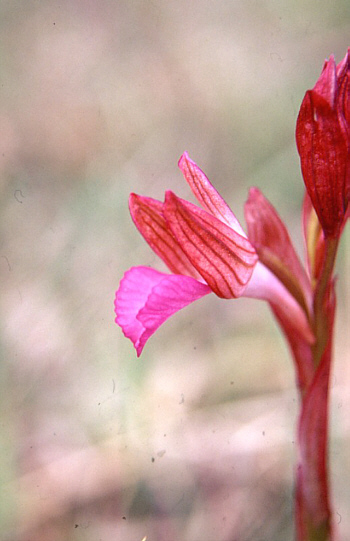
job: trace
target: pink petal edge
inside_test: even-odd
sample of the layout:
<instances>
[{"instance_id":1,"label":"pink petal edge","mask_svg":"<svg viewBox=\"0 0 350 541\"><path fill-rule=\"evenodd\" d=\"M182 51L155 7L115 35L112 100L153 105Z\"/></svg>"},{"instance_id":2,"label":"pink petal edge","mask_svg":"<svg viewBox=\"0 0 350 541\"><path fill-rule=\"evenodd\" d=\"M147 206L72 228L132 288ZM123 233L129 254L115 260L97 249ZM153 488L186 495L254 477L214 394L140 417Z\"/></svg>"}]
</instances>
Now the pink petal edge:
<instances>
[{"instance_id":1,"label":"pink petal edge","mask_svg":"<svg viewBox=\"0 0 350 541\"><path fill-rule=\"evenodd\" d=\"M115 302L116 323L121 327L124 335L132 341L139 357L147 341L152 335L169 317L189 304L211 292L210 287L189 276L165 274L148 267L140 266L129 269L125 274L116 293Z\"/></svg>"},{"instance_id":2,"label":"pink petal edge","mask_svg":"<svg viewBox=\"0 0 350 541\"><path fill-rule=\"evenodd\" d=\"M247 237L239 222L230 208L222 197L213 186L207 177L204 173L193 160L191 160L187 152L184 152L179 160L178 165L191 189L193 193L202 207L221 221L225 223L242 236Z\"/></svg>"}]
</instances>

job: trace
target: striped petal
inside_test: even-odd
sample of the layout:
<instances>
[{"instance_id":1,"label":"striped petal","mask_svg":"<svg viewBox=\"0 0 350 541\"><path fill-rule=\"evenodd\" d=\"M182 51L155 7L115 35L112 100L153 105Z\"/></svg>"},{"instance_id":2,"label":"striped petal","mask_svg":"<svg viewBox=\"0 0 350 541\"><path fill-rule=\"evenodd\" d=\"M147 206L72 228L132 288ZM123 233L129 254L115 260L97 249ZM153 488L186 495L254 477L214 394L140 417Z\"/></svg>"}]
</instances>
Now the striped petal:
<instances>
[{"instance_id":1,"label":"striped petal","mask_svg":"<svg viewBox=\"0 0 350 541\"><path fill-rule=\"evenodd\" d=\"M190 203L179 198L171 192L167 192L164 207L164 217L170 229L184 252L193 265L211 288L221 298L232 298L239 297L243 292L250 278L258 259L257 255L253 247L246 237L241 235L212 215Z\"/></svg>"},{"instance_id":2,"label":"striped petal","mask_svg":"<svg viewBox=\"0 0 350 541\"><path fill-rule=\"evenodd\" d=\"M231 227L243 236L246 236L234 214L221 196L212 185L207 177L194 161L191 160L186 151L181 157L178 164L193 193L203 208Z\"/></svg>"},{"instance_id":3,"label":"striped petal","mask_svg":"<svg viewBox=\"0 0 350 541\"><path fill-rule=\"evenodd\" d=\"M177 274L182 274L192 276L198 279L198 274L182 250L169 228L163 216L163 209L164 203L154 199L133 194L131 194L129 200L129 207L132 218L136 226L146 241L157 255L161 258L171 271Z\"/></svg>"},{"instance_id":4,"label":"striped petal","mask_svg":"<svg viewBox=\"0 0 350 541\"><path fill-rule=\"evenodd\" d=\"M338 70L339 82L337 78L337 73L334 60L332 56L329 61L325 63L321 76L312 90L307 91L300 108L296 128L296 141L300 158L302 173L307 190L324 232L325 236L339 237L342 225L346 212L349 199L350 183L349 164L349 129L347 123L349 114L347 96L349 88L347 81L347 64L342 62Z\"/></svg>"},{"instance_id":5,"label":"striped petal","mask_svg":"<svg viewBox=\"0 0 350 541\"><path fill-rule=\"evenodd\" d=\"M254 246L259 256L260 261L272 271L281 281L299 303L306 311L311 309L312 290L310 282L291 241L289 234L282 220L272 205L257 188L251 188L249 192L249 196L245 206L245 215L248 228L249 239Z\"/></svg>"}]
</instances>

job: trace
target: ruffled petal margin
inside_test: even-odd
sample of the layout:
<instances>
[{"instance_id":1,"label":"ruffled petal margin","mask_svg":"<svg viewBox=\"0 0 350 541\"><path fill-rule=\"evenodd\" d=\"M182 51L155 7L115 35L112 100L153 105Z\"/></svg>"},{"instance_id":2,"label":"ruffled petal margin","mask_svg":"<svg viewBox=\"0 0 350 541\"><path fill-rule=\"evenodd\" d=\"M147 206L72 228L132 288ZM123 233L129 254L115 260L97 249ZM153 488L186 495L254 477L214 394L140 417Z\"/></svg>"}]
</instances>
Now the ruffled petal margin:
<instances>
[{"instance_id":1,"label":"ruffled petal margin","mask_svg":"<svg viewBox=\"0 0 350 541\"><path fill-rule=\"evenodd\" d=\"M172 315L194 301L199 299L212 291L210 287L189 276L166 274L144 266L137 266L128 270L125 274L116 293L115 302L116 323L121 327L124 335L132 341L139 357L147 341L158 328Z\"/></svg>"}]
</instances>

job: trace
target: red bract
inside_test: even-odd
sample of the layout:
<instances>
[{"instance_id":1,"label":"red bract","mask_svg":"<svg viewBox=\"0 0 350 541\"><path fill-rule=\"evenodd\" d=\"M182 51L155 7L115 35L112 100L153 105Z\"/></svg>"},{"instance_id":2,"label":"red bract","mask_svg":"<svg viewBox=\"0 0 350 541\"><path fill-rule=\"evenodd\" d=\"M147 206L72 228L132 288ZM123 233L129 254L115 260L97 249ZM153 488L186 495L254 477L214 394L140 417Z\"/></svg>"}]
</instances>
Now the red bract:
<instances>
[{"instance_id":1,"label":"red bract","mask_svg":"<svg viewBox=\"0 0 350 541\"><path fill-rule=\"evenodd\" d=\"M349 50L342 62L336 67L333 55L325 64L320 77L313 89L306 92L298 117L296 129L296 140L301 162L302 173L307 190L322 227L325 236L338 237L345 218L349 200L350 186L350 165L349 161L350 143L350 81L350 55Z\"/></svg>"},{"instance_id":2,"label":"red bract","mask_svg":"<svg viewBox=\"0 0 350 541\"><path fill-rule=\"evenodd\" d=\"M169 316L195 300L211 292L222 298L229 299L245 296L267 300L273 306L278 306L289 325L310 344L313 339L304 310L304 293L300 293L301 303L293 290L274 271L258 261L258 254L229 207L196 164L184 153L179 162L179 167L203 209L179 198L172 191L167 191L164 202L134 194L130 196L129 205L133 221L149 245L174 274L168 275L146 267L132 267L125 275L116 294L115 306L116 320L127 337L131 339L139 355L148 339ZM281 261L290 249L284 229L280 237ZM293 284L298 280L293 278L297 268L294 262L288 276ZM278 228L284 228L279 223L270 234L275 235Z\"/></svg>"},{"instance_id":3,"label":"red bract","mask_svg":"<svg viewBox=\"0 0 350 541\"><path fill-rule=\"evenodd\" d=\"M259 256L260 261L266 266L281 280L291 293L305 309L306 313L311 310L312 297L312 293L310 281L298 257L290 238L288 231L277 212L271 204L257 188L251 188L249 192L249 196L245 206L245 216L248 228L248 236Z\"/></svg>"}]
</instances>

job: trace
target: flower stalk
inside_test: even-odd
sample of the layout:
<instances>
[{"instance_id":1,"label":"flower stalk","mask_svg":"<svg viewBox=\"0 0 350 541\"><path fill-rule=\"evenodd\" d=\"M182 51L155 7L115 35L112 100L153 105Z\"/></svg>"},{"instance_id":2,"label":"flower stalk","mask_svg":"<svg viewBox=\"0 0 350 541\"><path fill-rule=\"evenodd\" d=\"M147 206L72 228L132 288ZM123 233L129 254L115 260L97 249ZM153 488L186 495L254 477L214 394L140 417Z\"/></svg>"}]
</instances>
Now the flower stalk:
<instances>
[{"instance_id":1,"label":"flower stalk","mask_svg":"<svg viewBox=\"0 0 350 541\"><path fill-rule=\"evenodd\" d=\"M313 374L309 383L299 389L300 393L301 408L298 425L298 466L296 480L296 519L297 541L333 541L332 514L330 499L329 477L328 466L328 442L329 382L331 366L335 307L336 303L334 287L333 272L337 246L337 242L332 238L326 245L324 266L315 290L314 305L314 326L315 342L311 347L311 356L313 363Z\"/></svg>"}]
</instances>

